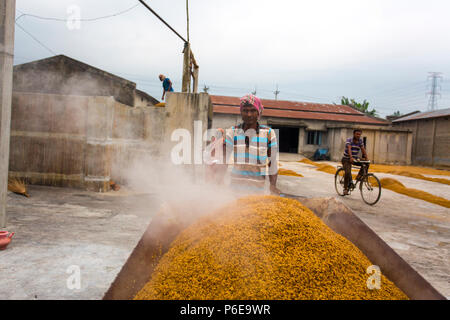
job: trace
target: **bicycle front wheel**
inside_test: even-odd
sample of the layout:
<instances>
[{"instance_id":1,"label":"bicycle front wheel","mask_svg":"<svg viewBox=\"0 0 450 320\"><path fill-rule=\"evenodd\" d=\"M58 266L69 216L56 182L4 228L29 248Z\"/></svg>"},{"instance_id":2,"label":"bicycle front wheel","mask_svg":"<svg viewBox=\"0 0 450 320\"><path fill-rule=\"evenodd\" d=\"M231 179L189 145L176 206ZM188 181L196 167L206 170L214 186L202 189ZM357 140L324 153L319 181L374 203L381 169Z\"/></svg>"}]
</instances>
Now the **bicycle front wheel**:
<instances>
[{"instance_id":1,"label":"bicycle front wheel","mask_svg":"<svg viewBox=\"0 0 450 320\"><path fill-rule=\"evenodd\" d=\"M381 196L381 184L378 178L373 174L367 174L367 175L360 183L360 190L362 198L365 203L369 205L375 205L379 200Z\"/></svg>"},{"instance_id":2,"label":"bicycle front wheel","mask_svg":"<svg viewBox=\"0 0 450 320\"><path fill-rule=\"evenodd\" d=\"M336 191L340 196L344 196L344 179L345 171L343 168L339 168L341 169L338 169L335 175L335 187Z\"/></svg>"}]
</instances>

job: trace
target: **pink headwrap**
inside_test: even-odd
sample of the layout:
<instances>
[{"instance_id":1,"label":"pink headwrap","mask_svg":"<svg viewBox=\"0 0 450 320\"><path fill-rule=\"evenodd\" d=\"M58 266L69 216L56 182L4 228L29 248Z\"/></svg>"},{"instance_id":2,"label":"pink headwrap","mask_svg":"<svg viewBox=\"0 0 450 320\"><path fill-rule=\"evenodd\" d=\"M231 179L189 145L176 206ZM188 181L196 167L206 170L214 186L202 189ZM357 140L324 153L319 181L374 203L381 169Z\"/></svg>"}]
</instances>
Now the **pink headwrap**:
<instances>
[{"instance_id":1,"label":"pink headwrap","mask_svg":"<svg viewBox=\"0 0 450 320\"><path fill-rule=\"evenodd\" d=\"M248 104L254 106L257 110L260 116L264 108L260 99L254 95L252 94L248 94L240 98L240 110L242 111L243 106Z\"/></svg>"}]
</instances>

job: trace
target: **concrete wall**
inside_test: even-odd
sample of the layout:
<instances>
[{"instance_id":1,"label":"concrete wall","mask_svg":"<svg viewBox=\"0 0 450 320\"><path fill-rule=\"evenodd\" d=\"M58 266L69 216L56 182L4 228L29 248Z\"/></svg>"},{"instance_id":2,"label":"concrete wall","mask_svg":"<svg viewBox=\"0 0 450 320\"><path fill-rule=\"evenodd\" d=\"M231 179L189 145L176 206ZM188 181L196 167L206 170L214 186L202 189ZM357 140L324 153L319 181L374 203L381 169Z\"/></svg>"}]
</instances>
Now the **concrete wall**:
<instances>
[{"instance_id":1,"label":"concrete wall","mask_svg":"<svg viewBox=\"0 0 450 320\"><path fill-rule=\"evenodd\" d=\"M449 117L440 117L442 118L423 119L398 123L394 123L394 127L411 130L413 134L412 143L412 163L418 165L430 166L447 168L450 167L450 121Z\"/></svg>"},{"instance_id":2,"label":"concrete wall","mask_svg":"<svg viewBox=\"0 0 450 320\"><path fill-rule=\"evenodd\" d=\"M137 107L145 107L154 106L154 105L159 103L160 102L146 93L139 90L135 90L134 105L132 106Z\"/></svg>"},{"instance_id":3,"label":"concrete wall","mask_svg":"<svg viewBox=\"0 0 450 320\"><path fill-rule=\"evenodd\" d=\"M24 64L15 66L14 69L14 77L13 90L19 92L25 92L46 93L68 95L97 96L113 96L117 101L130 106L134 106L136 84L81 62L62 55L57 56Z\"/></svg>"},{"instance_id":4,"label":"concrete wall","mask_svg":"<svg viewBox=\"0 0 450 320\"><path fill-rule=\"evenodd\" d=\"M450 122L449 118L435 118L435 133L433 143L433 166L437 166L450 167Z\"/></svg>"},{"instance_id":5,"label":"concrete wall","mask_svg":"<svg viewBox=\"0 0 450 320\"><path fill-rule=\"evenodd\" d=\"M120 183L127 181L120 168L128 166L142 156L150 156L154 158L167 158L171 146L170 135L173 130L180 127L193 131L193 120L200 120L206 124L202 130L206 130L210 113L210 100L208 94L193 94L171 93L168 97L166 107L131 108L118 102L112 97L90 97L14 92L13 99L11 137L10 176L26 178L32 184L79 187L99 191L109 190L110 179Z\"/></svg>"},{"instance_id":6,"label":"concrete wall","mask_svg":"<svg viewBox=\"0 0 450 320\"><path fill-rule=\"evenodd\" d=\"M171 141L171 136L175 129L185 129L189 131L191 136L191 147L192 145L191 162L195 163L194 154L194 147L200 148L206 144L203 140L203 135L206 130L212 126L212 106L210 96L206 93L179 93L171 92L166 94L166 120L164 124L165 128L164 147L161 149L165 156L169 156L172 149L179 142L175 141ZM199 127L195 128L193 124L197 121ZM201 140L201 146L199 144Z\"/></svg>"},{"instance_id":7,"label":"concrete wall","mask_svg":"<svg viewBox=\"0 0 450 320\"><path fill-rule=\"evenodd\" d=\"M407 165L411 164L412 133L407 131L401 131L390 128L370 128L364 127L362 137L366 137L366 151L370 160L379 164L398 164ZM328 143L332 160L336 161L340 161L342 158L345 146L346 139L353 136L353 128L329 128L328 135L330 138Z\"/></svg>"},{"instance_id":8,"label":"concrete wall","mask_svg":"<svg viewBox=\"0 0 450 320\"><path fill-rule=\"evenodd\" d=\"M0 3L0 227L6 226L6 209L7 187L8 164L10 139L10 129L11 109L13 68L14 46L14 34L15 0L2 0Z\"/></svg>"}]
</instances>

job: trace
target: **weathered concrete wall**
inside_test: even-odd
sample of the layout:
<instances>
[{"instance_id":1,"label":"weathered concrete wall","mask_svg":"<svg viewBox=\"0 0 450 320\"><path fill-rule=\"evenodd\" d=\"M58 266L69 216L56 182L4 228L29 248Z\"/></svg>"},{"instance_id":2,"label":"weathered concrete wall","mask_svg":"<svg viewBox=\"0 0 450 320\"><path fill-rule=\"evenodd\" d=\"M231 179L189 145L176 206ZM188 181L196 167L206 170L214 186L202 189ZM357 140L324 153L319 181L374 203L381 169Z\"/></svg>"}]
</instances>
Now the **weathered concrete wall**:
<instances>
[{"instance_id":1,"label":"weathered concrete wall","mask_svg":"<svg viewBox=\"0 0 450 320\"><path fill-rule=\"evenodd\" d=\"M185 129L190 132L192 149L191 158L192 163L198 162L198 148L204 147L203 135L206 130L212 126L212 107L211 100L208 94L204 93L181 93L171 92L167 94L166 102L166 111L164 147L162 150L166 156L170 156L171 151L179 142L170 140L173 132L178 129ZM197 128L193 127L197 121ZM193 157L197 153L197 160Z\"/></svg>"},{"instance_id":2,"label":"weathered concrete wall","mask_svg":"<svg viewBox=\"0 0 450 320\"><path fill-rule=\"evenodd\" d=\"M134 106L136 84L81 62L62 55L57 56L20 65L14 66L14 81L13 85L14 91L21 92L28 92L70 95L95 96L113 96L117 101L130 106Z\"/></svg>"},{"instance_id":3,"label":"weathered concrete wall","mask_svg":"<svg viewBox=\"0 0 450 320\"><path fill-rule=\"evenodd\" d=\"M0 227L6 226L6 208L7 186L8 164L9 155L10 135L11 104L12 94L12 81L14 45L14 28L15 6L15 0L2 0L0 3Z\"/></svg>"},{"instance_id":4,"label":"weathered concrete wall","mask_svg":"<svg viewBox=\"0 0 450 320\"><path fill-rule=\"evenodd\" d=\"M212 127L217 129L218 128L222 128L224 129L229 128L238 124L243 121L240 115L224 114L214 114L213 119Z\"/></svg>"},{"instance_id":5,"label":"weathered concrete wall","mask_svg":"<svg viewBox=\"0 0 450 320\"><path fill-rule=\"evenodd\" d=\"M90 97L14 92L13 99L11 137L10 176L26 178L31 184L78 187L101 191L108 190L110 179L120 183L127 181L123 168L128 168L136 159L149 158L167 158L174 143L170 141L170 135L176 128L184 128L194 133L194 120L201 120L204 125L200 135L207 129L210 116L211 103L208 94L193 94L171 93L165 108L157 107L131 108L118 102L112 97Z\"/></svg>"},{"instance_id":6,"label":"weathered concrete wall","mask_svg":"<svg viewBox=\"0 0 450 320\"><path fill-rule=\"evenodd\" d=\"M133 158L145 153L155 155L159 149L162 127L156 119L165 111L160 108L131 108L116 101L111 97L91 97L28 93L14 93L13 98L11 137L10 176L26 178L31 184L78 187L101 191L108 190L110 178L123 181L120 170L113 170L132 162Z\"/></svg>"},{"instance_id":7,"label":"weathered concrete wall","mask_svg":"<svg viewBox=\"0 0 450 320\"><path fill-rule=\"evenodd\" d=\"M134 107L145 107L154 106L154 105L159 103L160 102L146 93L142 91L136 89L135 92L134 103Z\"/></svg>"},{"instance_id":8,"label":"weathered concrete wall","mask_svg":"<svg viewBox=\"0 0 450 320\"><path fill-rule=\"evenodd\" d=\"M411 155L412 133L407 131L403 131L387 128L362 128L363 130L362 138L366 137L366 151L370 160L379 164L411 164ZM329 142L331 158L335 161L340 161L342 158L345 146L346 139L353 136L353 128L330 128L328 134L332 137Z\"/></svg>"},{"instance_id":9,"label":"weathered concrete wall","mask_svg":"<svg viewBox=\"0 0 450 320\"><path fill-rule=\"evenodd\" d=\"M79 186L83 184L84 165L86 149L86 119L89 97L74 97L34 94L23 94L13 93L11 132L11 148L9 172L11 176L17 176L26 178L34 184Z\"/></svg>"},{"instance_id":10,"label":"weathered concrete wall","mask_svg":"<svg viewBox=\"0 0 450 320\"><path fill-rule=\"evenodd\" d=\"M435 134L433 144L433 165L436 166L450 167L450 122L449 118L436 118L435 121Z\"/></svg>"},{"instance_id":11,"label":"weathered concrete wall","mask_svg":"<svg viewBox=\"0 0 450 320\"><path fill-rule=\"evenodd\" d=\"M440 117L442 118L423 119L396 123L393 125L397 128L407 129L412 131L412 163L418 165L441 167L447 168L450 167L450 119L447 117Z\"/></svg>"},{"instance_id":12,"label":"weathered concrete wall","mask_svg":"<svg viewBox=\"0 0 450 320\"><path fill-rule=\"evenodd\" d=\"M307 130L305 127L299 128L299 142L298 147L299 153L304 155L308 157L312 157L315 152L318 148L329 148L328 135L327 129L323 129L317 126L313 126L311 130L309 125ZM308 135L308 131L312 131L310 130L322 131L322 140L320 145L315 145L309 144L307 143Z\"/></svg>"}]
</instances>

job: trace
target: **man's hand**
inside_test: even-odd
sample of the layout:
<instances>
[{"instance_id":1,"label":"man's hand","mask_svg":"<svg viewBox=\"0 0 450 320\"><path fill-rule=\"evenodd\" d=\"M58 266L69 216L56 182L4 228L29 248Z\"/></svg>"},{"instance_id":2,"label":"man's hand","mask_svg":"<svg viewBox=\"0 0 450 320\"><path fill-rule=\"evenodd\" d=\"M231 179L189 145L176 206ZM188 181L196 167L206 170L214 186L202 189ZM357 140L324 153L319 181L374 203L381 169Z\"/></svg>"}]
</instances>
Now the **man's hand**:
<instances>
[{"instance_id":1,"label":"man's hand","mask_svg":"<svg viewBox=\"0 0 450 320\"><path fill-rule=\"evenodd\" d=\"M270 185L270 190L271 194L279 196L281 192L275 185Z\"/></svg>"},{"instance_id":2,"label":"man's hand","mask_svg":"<svg viewBox=\"0 0 450 320\"><path fill-rule=\"evenodd\" d=\"M354 161L354 160L351 156L350 160L350 164L351 162L353 165Z\"/></svg>"}]
</instances>

